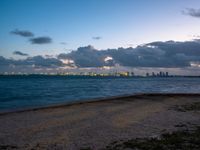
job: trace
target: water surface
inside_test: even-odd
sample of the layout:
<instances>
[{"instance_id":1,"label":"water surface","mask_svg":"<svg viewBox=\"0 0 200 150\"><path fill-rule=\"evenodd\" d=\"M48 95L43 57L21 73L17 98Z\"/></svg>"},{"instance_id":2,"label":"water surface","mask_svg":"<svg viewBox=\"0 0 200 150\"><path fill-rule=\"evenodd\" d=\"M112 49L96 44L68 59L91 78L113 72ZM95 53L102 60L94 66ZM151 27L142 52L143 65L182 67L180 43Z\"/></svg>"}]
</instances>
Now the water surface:
<instances>
[{"instance_id":1,"label":"water surface","mask_svg":"<svg viewBox=\"0 0 200 150\"><path fill-rule=\"evenodd\" d=\"M91 99L95 98L99 98L129 94L146 93L200 93L200 78L179 77L157 78L125 78L105 77L107 78L99 77L59 76L0 76L0 111L23 109L34 107L38 107L62 103L68 103L78 101L82 101Z\"/></svg>"}]
</instances>

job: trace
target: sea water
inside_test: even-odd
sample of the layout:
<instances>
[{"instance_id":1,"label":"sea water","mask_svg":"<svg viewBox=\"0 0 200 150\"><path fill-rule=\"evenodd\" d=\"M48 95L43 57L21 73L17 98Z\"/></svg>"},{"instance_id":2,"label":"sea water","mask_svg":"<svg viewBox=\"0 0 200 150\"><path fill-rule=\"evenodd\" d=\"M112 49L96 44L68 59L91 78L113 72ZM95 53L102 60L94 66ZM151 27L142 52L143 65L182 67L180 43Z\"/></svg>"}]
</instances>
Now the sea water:
<instances>
[{"instance_id":1,"label":"sea water","mask_svg":"<svg viewBox=\"0 0 200 150\"><path fill-rule=\"evenodd\" d=\"M145 78L139 77L95 77L73 76L38 76L0 76L0 111L8 111L23 109L47 106L57 104L70 103L78 101L83 101L92 99L109 97L111 96L126 95L142 93L200 93L200 78L182 77L149 77Z\"/></svg>"}]
</instances>

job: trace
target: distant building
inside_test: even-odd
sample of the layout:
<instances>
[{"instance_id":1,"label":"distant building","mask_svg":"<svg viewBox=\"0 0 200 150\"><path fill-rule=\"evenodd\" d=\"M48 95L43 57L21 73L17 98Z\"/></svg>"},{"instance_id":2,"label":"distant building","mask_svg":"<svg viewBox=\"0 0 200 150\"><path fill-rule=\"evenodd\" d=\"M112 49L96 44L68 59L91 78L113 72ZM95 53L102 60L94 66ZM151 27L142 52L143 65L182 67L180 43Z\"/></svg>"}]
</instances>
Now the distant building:
<instances>
[{"instance_id":1,"label":"distant building","mask_svg":"<svg viewBox=\"0 0 200 150\"><path fill-rule=\"evenodd\" d=\"M159 76L161 77L162 76L162 72L159 72Z\"/></svg>"},{"instance_id":2,"label":"distant building","mask_svg":"<svg viewBox=\"0 0 200 150\"><path fill-rule=\"evenodd\" d=\"M125 74L128 76L130 76L130 73L128 72Z\"/></svg>"}]
</instances>

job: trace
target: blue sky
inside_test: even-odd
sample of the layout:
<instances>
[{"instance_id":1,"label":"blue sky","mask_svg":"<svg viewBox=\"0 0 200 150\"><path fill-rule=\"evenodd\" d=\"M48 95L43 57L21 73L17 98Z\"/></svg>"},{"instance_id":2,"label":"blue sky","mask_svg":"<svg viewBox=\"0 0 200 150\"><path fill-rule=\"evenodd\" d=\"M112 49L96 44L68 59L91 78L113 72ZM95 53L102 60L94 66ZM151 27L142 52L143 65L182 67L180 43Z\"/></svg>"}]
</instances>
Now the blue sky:
<instances>
[{"instance_id":1,"label":"blue sky","mask_svg":"<svg viewBox=\"0 0 200 150\"><path fill-rule=\"evenodd\" d=\"M65 52L66 53L81 46L93 45L96 49L102 49L133 46L134 47L140 44L156 41L163 41L172 40L183 41L193 39L193 35L200 35L200 19L185 15L181 12L187 8L199 9L200 4L199 0L148 0L0 0L0 56L13 57L13 51L21 51L33 55L46 55L44 54L54 55ZM52 38L52 43L44 44L31 44L28 38L11 34L9 33L15 29L22 30L26 30L34 33L35 37L46 36ZM102 37L98 40L92 39L94 37ZM61 42L65 42L67 44L61 44Z\"/></svg>"}]
</instances>

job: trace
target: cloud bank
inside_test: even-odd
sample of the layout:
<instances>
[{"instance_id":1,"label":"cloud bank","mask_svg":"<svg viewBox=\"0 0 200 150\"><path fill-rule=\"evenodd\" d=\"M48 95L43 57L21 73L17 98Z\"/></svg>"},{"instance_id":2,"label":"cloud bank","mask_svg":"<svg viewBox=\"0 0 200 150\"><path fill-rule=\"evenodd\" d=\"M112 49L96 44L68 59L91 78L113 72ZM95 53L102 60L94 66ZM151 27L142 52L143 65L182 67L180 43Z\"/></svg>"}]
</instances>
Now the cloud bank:
<instances>
[{"instance_id":1,"label":"cloud bank","mask_svg":"<svg viewBox=\"0 0 200 150\"><path fill-rule=\"evenodd\" d=\"M0 58L0 71L13 70L11 69L18 70L15 68L21 68L25 69L27 68L32 71L40 69L42 70L47 69L51 69L55 71L59 69L63 70L67 68L80 68L93 68L116 67L143 68L150 68L156 70L156 68L171 69L183 69L190 68L194 73L194 70L200 70L200 39L195 39L197 40L183 42L169 41L164 42L160 41L149 43L132 48L133 47L125 48L98 50L92 46L80 47L76 50L69 53L62 53L54 57L37 56L31 57L21 60L9 59L2 56Z\"/></svg>"},{"instance_id":2,"label":"cloud bank","mask_svg":"<svg viewBox=\"0 0 200 150\"><path fill-rule=\"evenodd\" d=\"M73 60L78 67L92 67L113 66L118 65L122 66L131 67L159 67L170 68L187 67L191 66L191 62L195 62L200 63L200 43L197 39L193 41L179 42L172 41L162 42L154 42L133 48L132 47L128 48L109 49L100 51L91 46L83 47L78 48L77 50L67 54L62 54L58 55L58 59L69 59ZM108 61L104 59L108 57L113 58Z\"/></svg>"}]
</instances>

